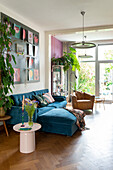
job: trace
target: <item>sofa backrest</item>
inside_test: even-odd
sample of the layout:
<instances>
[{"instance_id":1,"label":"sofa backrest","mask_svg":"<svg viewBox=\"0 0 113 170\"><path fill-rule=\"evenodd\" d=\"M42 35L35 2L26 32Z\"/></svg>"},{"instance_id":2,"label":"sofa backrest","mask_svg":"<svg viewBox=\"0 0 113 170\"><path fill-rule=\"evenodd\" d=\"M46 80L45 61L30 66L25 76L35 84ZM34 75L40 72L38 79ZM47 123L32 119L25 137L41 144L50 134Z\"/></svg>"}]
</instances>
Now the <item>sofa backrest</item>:
<instances>
[{"instance_id":1,"label":"sofa backrest","mask_svg":"<svg viewBox=\"0 0 113 170\"><path fill-rule=\"evenodd\" d=\"M25 99L26 98L33 99L34 92L27 92L29 93L16 94L10 96L13 100L14 101L14 105L17 106L22 106L23 94Z\"/></svg>"},{"instance_id":2,"label":"sofa backrest","mask_svg":"<svg viewBox=\"0 0 113 170\"><path fill-rule=\"evenodd\" d=\"M35 95L46 93L50 92L49 91L48 89L43 89L41 90L33 91Z\"/></svg>"},{"instance_id":3,"label":"sofa backrest","mask_svg":"<svg viewBox=\"0 0 113 170\"><path fill-rule=\"evenodd\" d=\"M84 93L82 92L76 91L75 93L77 97L77 100L81 100L84 99Z\"/></svg>"},{"instance_id":4,"label":"sofa backrest","mask_svg":"<svg viewBox=\"0 0 113 170\"><path fill-rule=\"evenodd\" d=\"M42 93L47 93L50 91L47 89L41 89L43 90L32 91L27 93L17 94L16 94L9 96L13 99L15 107L16 106L22 106L23 94L24 96L24 98L28 98L32 100L33 99L33 95L44 94Z\"/></svg>"}]
</instances>

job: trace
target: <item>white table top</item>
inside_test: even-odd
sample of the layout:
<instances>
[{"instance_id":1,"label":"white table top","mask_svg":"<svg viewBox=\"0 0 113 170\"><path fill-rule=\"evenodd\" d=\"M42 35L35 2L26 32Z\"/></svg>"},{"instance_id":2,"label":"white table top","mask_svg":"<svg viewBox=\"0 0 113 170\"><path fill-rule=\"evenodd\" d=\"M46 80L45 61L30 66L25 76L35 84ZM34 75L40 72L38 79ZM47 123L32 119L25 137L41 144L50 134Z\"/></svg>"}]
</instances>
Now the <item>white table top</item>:
<instances>
[{"instance_id":1,"label":"white table top","mask_svg":"<svg viewBox=\"0 0 113 170\"><path fill-rule=\"evenodd\" d=\"M33 123L33 126L31 128L33 129L29 130L18 130L21 128L29 128L28 122L23 123L25 124L25 127L21 127L22 123L17 124L13 126L13 130L17 131L18 132L26 133L33 132L40 129L41 127L42 126L38 123Z\"/></svg>"}]
</instances>

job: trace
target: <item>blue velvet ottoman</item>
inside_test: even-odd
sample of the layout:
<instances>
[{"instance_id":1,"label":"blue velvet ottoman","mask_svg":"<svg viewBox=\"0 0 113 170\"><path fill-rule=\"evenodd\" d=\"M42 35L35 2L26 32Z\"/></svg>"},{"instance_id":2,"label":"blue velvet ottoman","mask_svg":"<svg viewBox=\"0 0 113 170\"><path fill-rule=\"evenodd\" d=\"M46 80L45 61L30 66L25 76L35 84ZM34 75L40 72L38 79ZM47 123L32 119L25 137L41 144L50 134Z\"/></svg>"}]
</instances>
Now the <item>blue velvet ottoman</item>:
<instances>
[{"instance_id":1,"label":"blue velvet ottoman","mask_svg":"<svg viewBox=\"0 0 113 170\"><path fill-rule=\"evenodd\" d=\"M53 109L47 112L40 115L39 115L37 120L42 126L41 131L55 133L64 135L71 136L75 133L78 128L76 124L77 119L73 114L66 110L62 108L57 108Z\"/></svg>"}]
</instances>

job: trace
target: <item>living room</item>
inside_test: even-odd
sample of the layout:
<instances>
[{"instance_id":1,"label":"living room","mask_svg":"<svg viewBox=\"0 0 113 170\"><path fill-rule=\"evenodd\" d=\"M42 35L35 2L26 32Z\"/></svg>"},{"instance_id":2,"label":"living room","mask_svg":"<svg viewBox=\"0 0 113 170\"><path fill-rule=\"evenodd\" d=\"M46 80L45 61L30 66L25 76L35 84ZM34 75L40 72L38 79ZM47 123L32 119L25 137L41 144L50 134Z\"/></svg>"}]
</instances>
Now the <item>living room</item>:
<instances>
[{"instance_id":1,"label":"living room","mask_svg":"<svg viewBox=\"0 0 113 170\"><path fill-rule=\"evenodd\" d=\"M19 82L15 82L13 90L13 93L8 93L14 95L15 98L22 101L23 97L21 94L32 92L36 96L39 92L43 93L47 93L48 91L40 91L41 90L47 89L49 92L53 92L51 88L52 83L51 70L51 58L55 56L51 56L51 37L53 37L53 51L55 51L55 39L62 43L62 50L61 54L64 52L69 52L70 43L81 42L83 38L83 29L81 11L85 11L84 24L84 34L87 42L92 42L96 44L96 47L92 48L88 54L93 57L85 59L78 57L80 62L81 74L85 73L85 87L81 86L82 82L77 80L81 80L78 72L69 70L65 73L64 77L67 77L63 91L60 91L63 93L62 102L62 107L65 107L66 100L64 95L64 91L68 92L68 103L66 107L68 109L72 108L71 101L71 97L74 93L73 90L76 90L85 92L100 98L94 101L93 109L86 111L84 111L86 115L84 117L86 128L85 130L76 130L75 125L71 135L62 135L54 132L60 129L54 126L55 130L52 133L46 132L49 122L46 125L44 131L37 130L35 133L35 150L30 153L20 153L20 133L18 133L11 126L7 124L8 137L3 125L0 126L0 165L2 170L9 169L11 170L16 169L35 169L42 170L47 169L52 170L87 169L85 170L96 169L113 169L112 156L113 156L112 147L112 115L111 111L113 108L112 101L113 103L113 84L112 63L113 65L112 52L113 27L112 18L113 14L112 9L112 1L110 0L106 2L99 1L90 2L90 0L77 2L71 1L54 1L50 0L44 1L36 1L32 2L30 1L16 2L13 0L1 0L0 5L0 11L11 18L22 26L24 25L35 33L39 35L39 48L38 57L39 66L37 65L36 69L39 76L33 81L29 78L24 82L24 74L20 76ZM77 55L87 53L87 48L80 53L80 49L76 49ZM103 84L108 78L105 74L106 69L109 73L109 82ZM66 132L67 127L59 125L59 128ZM106 52L106 59L102 57L102 53L98 50ZM91 68L91 74L86 81L86 75L90 73L88 72ZM23 118L18 115L15 121L19 121ZM17 106L15 112L14 111L11 116L12 118L17 111ZM68 111L63 110L62 113L66 115ZM27 118L24 114L25 122ZM22 112L24 110L20 110L18 113ZM49 109L53 107L49 105ZM21 59L25 59L25 55L24 57ZM28 82L29 79L32 82ZM15 95L20 95L22 96L16 96ZM29 98L31 94L27 97ZM61 123L61 118L59 120Z\"/></svg>"}]
</instances>

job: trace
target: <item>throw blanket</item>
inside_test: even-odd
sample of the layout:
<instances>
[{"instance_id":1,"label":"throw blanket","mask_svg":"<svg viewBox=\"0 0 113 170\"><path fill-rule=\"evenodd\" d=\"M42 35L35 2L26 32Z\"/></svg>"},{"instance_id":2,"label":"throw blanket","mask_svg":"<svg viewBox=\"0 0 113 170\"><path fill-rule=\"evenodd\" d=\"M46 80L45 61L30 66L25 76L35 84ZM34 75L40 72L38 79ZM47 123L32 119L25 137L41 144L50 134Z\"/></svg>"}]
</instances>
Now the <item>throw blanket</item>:
<instances>
[{"instance_id":1,"label":"throw blanket","mask_svg":"<svg viewBox=\"0 0 113 170\"><path fill-rule=\"evenodd\" d=\"M73 114L75 117L76 115L77 121L76 123L80 131L81 130L82 131L86 129L85 126L85 122L84 118L86 114L85 115L84 111L76 109L71 109L63 108Z\"/></svg>"}]
</instances>

